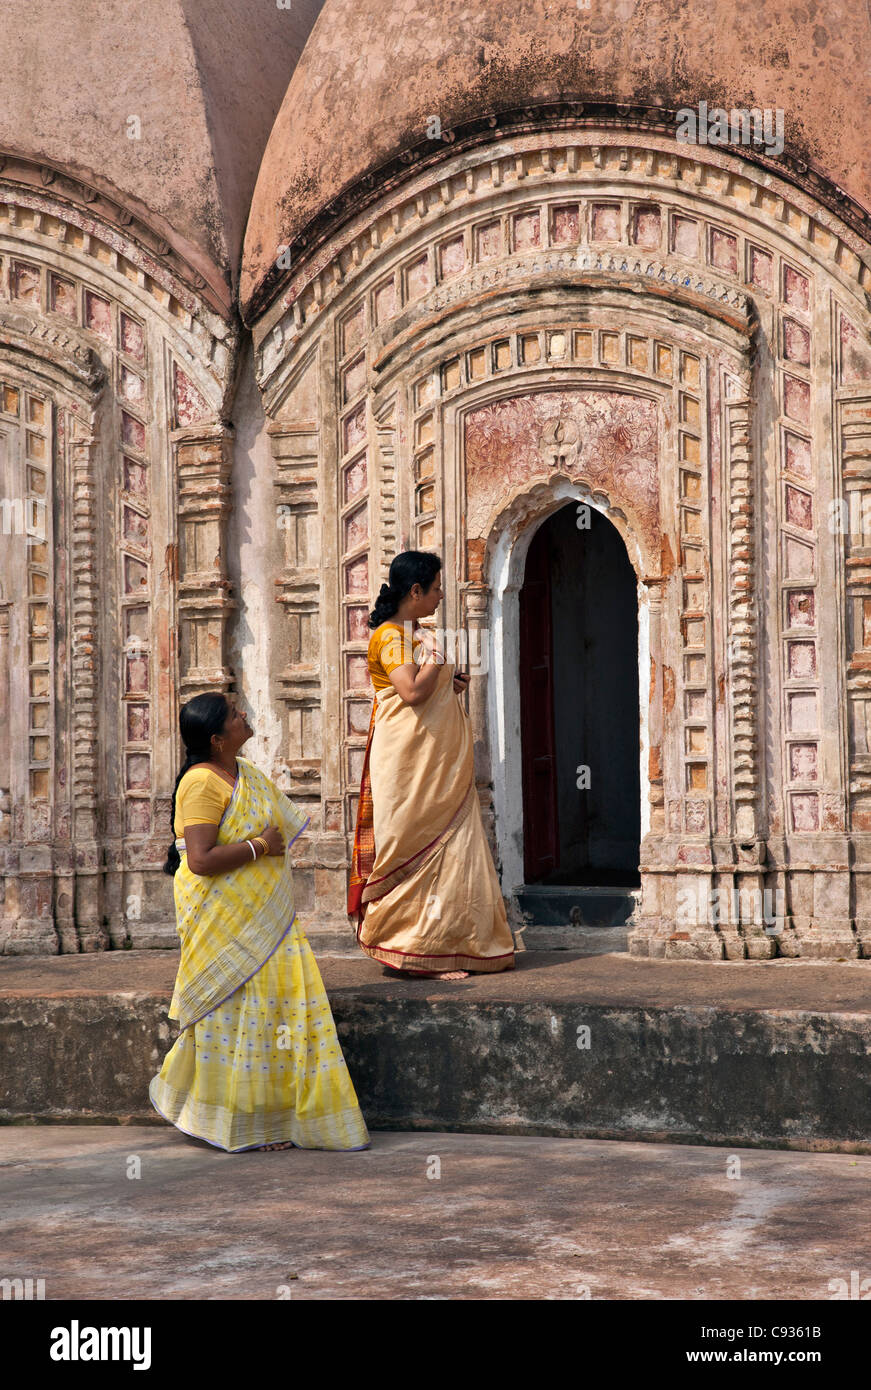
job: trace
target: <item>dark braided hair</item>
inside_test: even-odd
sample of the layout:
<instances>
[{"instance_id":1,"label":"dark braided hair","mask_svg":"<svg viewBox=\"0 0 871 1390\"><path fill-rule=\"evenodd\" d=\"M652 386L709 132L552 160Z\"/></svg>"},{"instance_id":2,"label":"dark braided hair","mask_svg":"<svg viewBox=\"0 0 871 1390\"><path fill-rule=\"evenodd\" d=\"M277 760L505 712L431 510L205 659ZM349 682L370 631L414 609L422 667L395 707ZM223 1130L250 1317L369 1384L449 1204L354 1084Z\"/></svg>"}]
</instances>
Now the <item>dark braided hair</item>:
<instances>
[{"instance_id":1,"label":"dark braided hair","mask_svg":"<svg viewBox=\"0 0 871 1390\"><path fill-rule=\"evenodd\" d=\"M395 556L389 567L388 582L382 585L373 609L368 620L368 626L373 629L395 616L401 601L410 591L414 584L419 583L424 593L428 591L442 567L440 558L435 554L407 549Z\"/></svg>"},{"instance_id":2,"label":"dark braided hair","mask_svg":"<svg viewBox=\"0 0 871 1390\"><path fill-rule=\"evenodd\" d=\"M173 837L163 869L164 873L173 876L181 865L180 855L175 843L176 795L181 779L190 768L200 763L210 761L213 755L210 738L221 733L229 714L229 703L225 695L218 693L209 693L195 696L180 709L179 722L181 737L185 747L186 755L177 777L172 796L171 811L171 826Z\"/></svg>"}]
</instances>

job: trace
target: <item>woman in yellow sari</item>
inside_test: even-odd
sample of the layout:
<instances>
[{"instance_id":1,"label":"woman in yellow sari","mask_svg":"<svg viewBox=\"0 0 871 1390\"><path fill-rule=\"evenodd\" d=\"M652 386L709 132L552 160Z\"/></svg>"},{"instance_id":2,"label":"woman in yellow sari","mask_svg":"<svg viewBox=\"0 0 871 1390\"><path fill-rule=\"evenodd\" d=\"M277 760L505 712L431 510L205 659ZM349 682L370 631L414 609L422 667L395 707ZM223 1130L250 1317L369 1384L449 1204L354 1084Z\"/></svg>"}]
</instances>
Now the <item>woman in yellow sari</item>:
<instances>
[{"instance_id":1,"label":"woman in yellow sari","mask_svg":"<svg viewBox=\"0 0 871 1390\"><path fill-rule=\"evenodd\" d=\"M180 711L180 730L187 754L173 793L172 816L175 838L164 869L173 876L181 958L169 1015L183 1030L150 1086L150 1100L159 1113L184 1132L230 1152L256 1148L364 1149L370 1140L346 1066L317 964L294 912L292 873L285 852L309 820L239 749L254 733L241 711L221 693L196 696Z\"/></svg>"},{"instance_id":2,"label":"woman in yellow sari","mask_svg":"<svg viewBox=\"0 0 871 1390\"><path fill-rule=\"evenodd\" d=\"M437 644L412 643L412 633L419 620L434 614L442 598L440 559L426 552L404 551L394 558L370 619L368 663L375 694L363 770L347 910L356 919L358 943L366 954L398 972L458 980L473 972L495 972L514 968L514 946L495 869L483 827L476 789L470 721L459 699L470 680L440 653Z\"/></svg>"}]
</instances>

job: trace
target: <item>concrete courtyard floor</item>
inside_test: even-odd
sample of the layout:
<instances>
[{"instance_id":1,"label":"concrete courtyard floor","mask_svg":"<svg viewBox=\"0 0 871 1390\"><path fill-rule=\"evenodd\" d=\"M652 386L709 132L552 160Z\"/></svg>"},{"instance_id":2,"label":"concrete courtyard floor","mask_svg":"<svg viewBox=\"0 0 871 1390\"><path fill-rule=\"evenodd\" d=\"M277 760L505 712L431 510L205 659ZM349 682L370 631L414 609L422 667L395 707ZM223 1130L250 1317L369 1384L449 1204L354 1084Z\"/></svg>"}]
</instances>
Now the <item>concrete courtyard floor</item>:
<instances>
[{"instance_id":1,"label":"concrete courtyard floor","mask_svg":"<svg viewBox=\"0 0 871 1390\"><path fill-rule=\"evenodd\" d=\"M374 1132L370 1150L351 1154L295 1150L226 1155L167 1127L49 1125L0 1128L0 1278L44 1278L46 1300L240 1299L454 1300L458 1299L619 1300L831 1300L830 1280L871 1277L867 1232L871 1229L871 1156L479 1134Z\"/></svg>"}]
</instances>

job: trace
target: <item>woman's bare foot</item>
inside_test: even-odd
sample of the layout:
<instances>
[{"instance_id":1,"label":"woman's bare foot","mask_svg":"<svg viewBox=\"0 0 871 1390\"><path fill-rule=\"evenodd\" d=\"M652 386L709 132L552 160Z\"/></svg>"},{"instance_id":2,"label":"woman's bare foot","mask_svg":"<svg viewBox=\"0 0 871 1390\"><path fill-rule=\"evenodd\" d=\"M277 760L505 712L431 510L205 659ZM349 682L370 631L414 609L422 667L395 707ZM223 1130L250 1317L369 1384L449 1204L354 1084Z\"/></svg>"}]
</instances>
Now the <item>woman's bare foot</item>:
<instances>
[{"instance_id":1,"label":"woman's bare foot","mask_svg":"<svg viewBox=\"0 0 871 1390\"><path fill-rule=\"evenodd\" d=\"M391 967L385 967L385 972L390 976L412 979L434 979L457 980L468 978L471 972L463 971L432 972L395 969Z\"/></svg>"},{"instance_id":2,"label":"woman's bare foot","mask_svg":"<svg viewBox=\"0 0 871 1390\"><path fill-rule=\"evenodd\" d=\"M295 1147L293 1143L288 1141L288 1142L275 1143L258 1146L257 1151L272 1151L289 1149Z\"/></svg>"}]
</instances>

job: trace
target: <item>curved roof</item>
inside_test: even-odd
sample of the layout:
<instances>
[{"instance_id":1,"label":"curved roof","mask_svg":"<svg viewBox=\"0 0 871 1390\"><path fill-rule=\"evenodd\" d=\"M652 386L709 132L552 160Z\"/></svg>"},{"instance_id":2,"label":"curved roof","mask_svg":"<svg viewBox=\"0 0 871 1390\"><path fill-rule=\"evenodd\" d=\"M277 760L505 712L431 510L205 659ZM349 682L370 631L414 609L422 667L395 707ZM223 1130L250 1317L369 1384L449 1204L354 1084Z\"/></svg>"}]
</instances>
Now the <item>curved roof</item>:
<instances>
[{"instance_id":1,"label":"curved roof","mask_svg":"<svg viewBox=\"0 0 871 1390\"><path fill-rule=\"evenodd\" d=\"M257 171L272 123L322 0L292 0L291 8L281 9L274 0L80 0L70 6L53 0L3 0L3 61L0 88L0 150L52 165L112 196L120 195L130 208L156 228L210 280L224 283L226 300L237 278L244 226ZM132 116L139 117L140 138L130 138Z\"/></svg>"},{"instance_id":2,"label":"curved roof","mask_svg":"<svg viewBox=\"0 0 871 1390\"><path fill-rule=\"evenodd\" d=\"M595 0L582 10L578 0L373 0L326 0L281 105L258 177L245 241L241 286L243 310L250 304L282 245L291 244L302 228L342 190L402 151L425 140L428 117L437 113L444 129L501 109L558 100L609 101L696 107L701 99L715 106L783 109L788 146L871 210L871 141L866 133L871 112L871 23L867 3L844 4L842 0L768 0L764 6L739 6L732 0Z\"/></svg>"}]
</instances>

